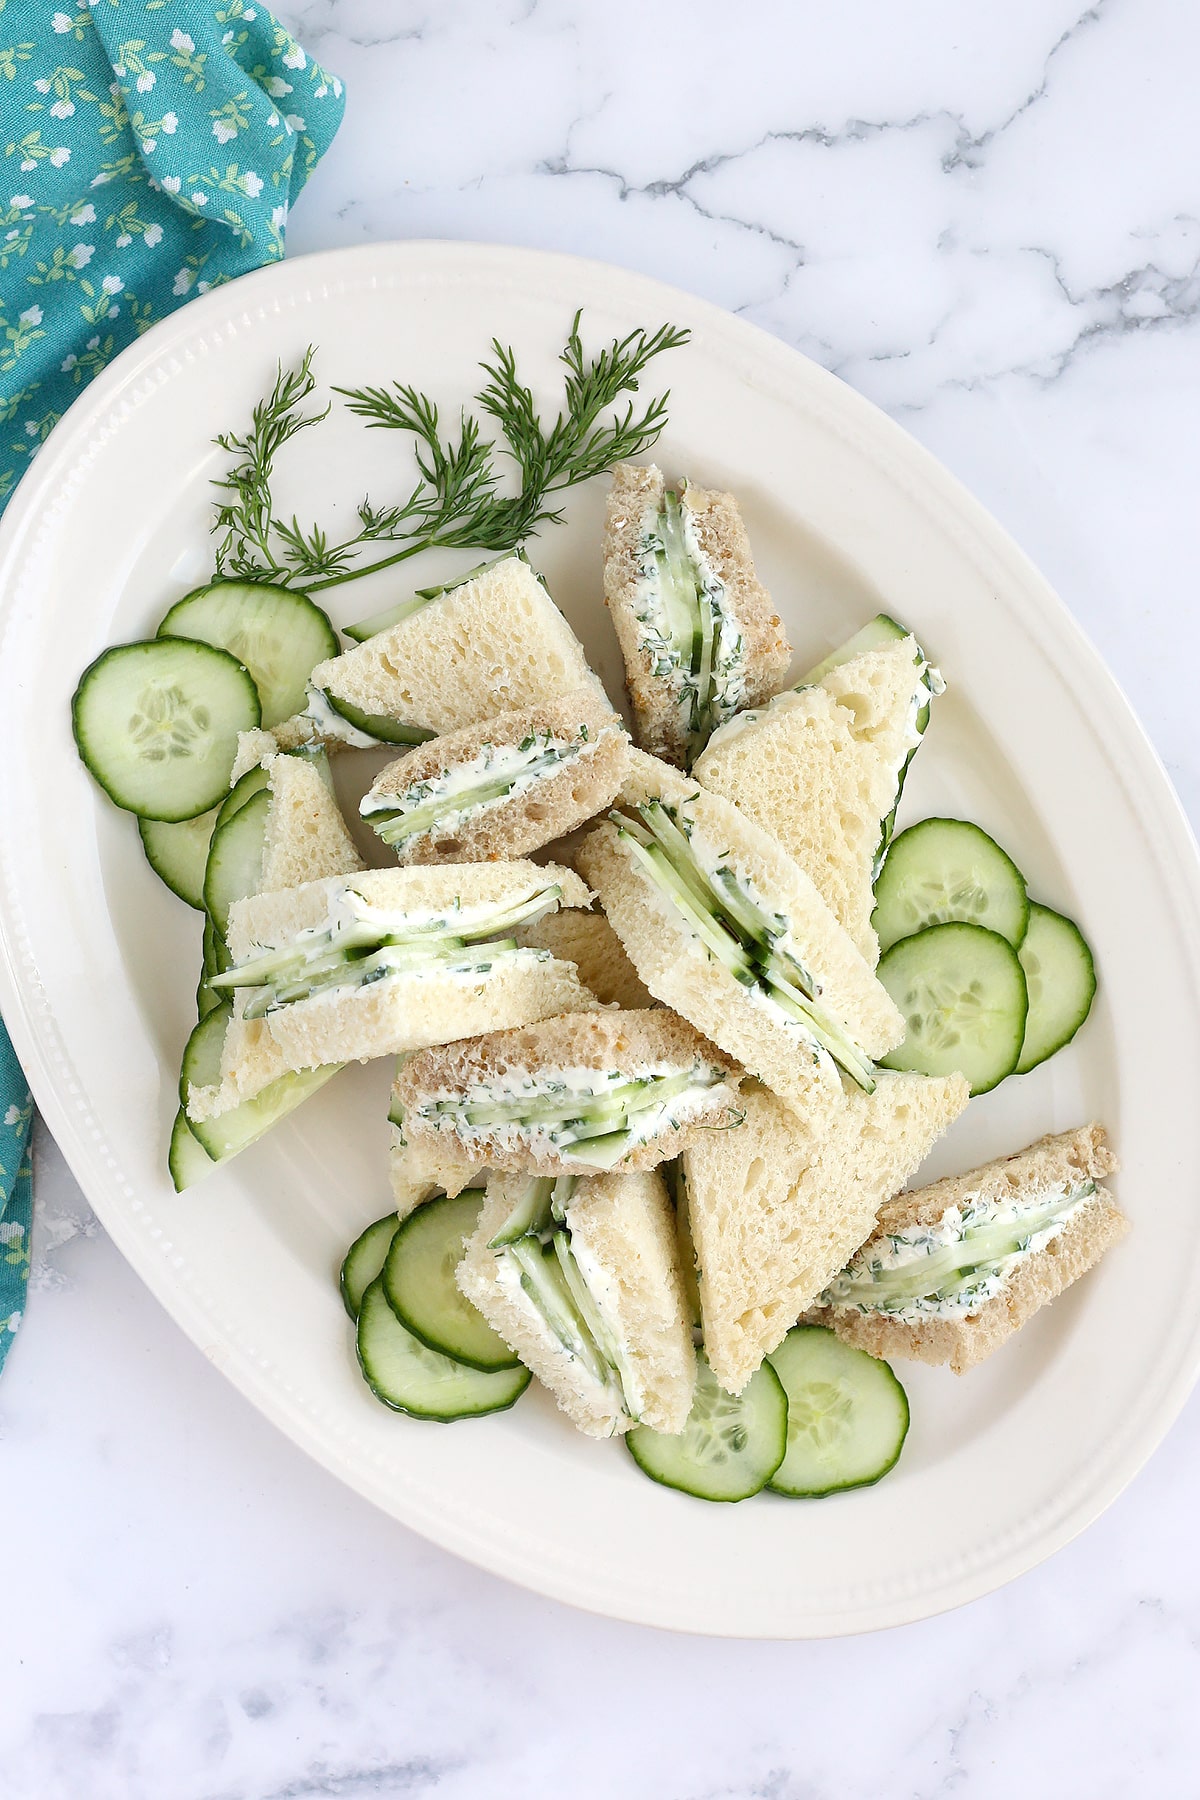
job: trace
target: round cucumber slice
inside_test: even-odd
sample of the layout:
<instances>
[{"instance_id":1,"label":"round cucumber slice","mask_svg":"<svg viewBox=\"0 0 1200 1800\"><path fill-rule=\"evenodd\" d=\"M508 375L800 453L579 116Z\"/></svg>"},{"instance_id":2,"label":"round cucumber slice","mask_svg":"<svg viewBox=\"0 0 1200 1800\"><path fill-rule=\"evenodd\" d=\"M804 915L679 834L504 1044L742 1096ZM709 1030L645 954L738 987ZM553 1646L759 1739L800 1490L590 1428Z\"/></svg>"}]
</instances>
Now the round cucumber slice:
<instances>
[{"instance_id":1,"label":"round cucumber slice","mask_svg":"<svg viewBox=\"0 0 1200 1800\"><path fill-rule=\"evenodd\" d=\"M910 1424L906 1393L887 1363L841 1341L833 1332L818 1326L797 1325L768 1359L783 1385L788 1401L787 1452L768 1484L772 1491L791 1497L815 1497L875 1483L896 1464Z\"/></svg>"},{"instance_id":2,"label":"round cucumber slice","mask_svg":"<svg viewBox=\"0 0 1200 1800\"><path fill-rule=\"evenodd\" d=\"M381 1273L386 1298L401 1323L426 1346L471 1367L485 1371L516 1367L518 1357L457 1288L454 1274L475 1229L484 1198L481 1190L469 1189L456 1196L431 1199L411 1213L396 1229Z\"/></svg>"},{"instance_id":3,"label":"round cucumber slice","mask_svg":"<svg viewBox=\"0 0 1200 1800\"><path fill-rule=\"evenodd\" d=\"M271 801L270 791L264 788L257 792L214 831L204 878L204 902L217 933L223 937L227 929L229 910L235 902L257 892L262 879L265 836Z\"/></svg>"},{"instance_id":4,"label":"round cucumber slice","mask_svg":"<svg viewBox=\"0 0 1200 1800\"><path fill-rule=\"evenodd\" d=\"M881 959L876 974L906 1019L907 1031L903 1043L883 1060L883 1067L934 1076L960 1072L968 1079L972 1096L987 1092L1016 1069L1024 1036L1028 1005L1025 978L1017 953L1005 938L983 927L960 923L933 926L893 945Z\"/></svg>"},{"instance_id":5,"label":"round cucumber slice","mask_svg":"<svg viewBox=\"0 0 1200 1800\"><path fill-rule=\"evenodd\" d=\"M212 809L196 818L174 823L138 818L138 828L146 858L152 869L172 892L192 907L203 911L203 882L209 847L219 809Z\"/></svg>"},{"instance_id":6,"label":"round cucumber slice","mask_svg":"<svg viewBox=\"0 0 1200 1800\"><path fill-rule=\"evenodd\" d=\"M1068 917L1037 903L1031 903L1028 931L1019 952L1028 988L1029 1009L1021 1055L1015 1073L1027 1073L1070 1042L1090 1012L1096 989L1096 977L1092 953L1077 926Z\"/></svg>"},{"instance_id":7,"label":"round cucumber slice","mask_svg":"<svg viewBox=\"0 0 1200 1800\"><path fill-rule=\"evenodd\" d=\"M758 1493L777 1471L787 1450L787 1396L774 1370L764 1362L738 1397L721 1390L702 1350L698 1354L697 1385L691 1413L681 1435L668 1435L639 1424L626 1433L626 1445L642 1472L661 1484L713 1502L736 1502Z\"/></svg>"},{"instance_id":8,"label":"round cucumber slice","mask_svg":"<svg viewBox=\"0 0 1200 1800\"><path fill-rule=\"evenodd\" d=\"M370 1224L356 1239L347 1252L340 1271L339 1286L344 1305L350 1318L356 1322L365 1290L381 1273L387 1253L399 1225L394 1212Z\"/></svg>"},{"instance_id":9,"label":"round cucumber slice","mask_svg":"<svg viewBox=\"0 0 1200 1800\"><path fill-rule=\"evenodd\" d=\"M474 1369L428 1348L403 1326L388 1303L381 1277L370 1284L363 1294L357 1321L356 1348L363 1375L375 1396L388 1406L412 1417L448 1422L509 1409L530 1384L530 1372L522 1366L489 1372Z\"/></svg>"},{"instance_id":10,"label":"round cucumber slice","mask_svg":"<svg viewBox=\"0 0 1200 1800\"><path fill-rule=\"evenodd\" d=\"M307 596L270 584L221 582L192 591L169 610L156 635L189 638L229 651L250 670L262 699L262 724L268 728L303 708L308 678L316 664L339 655L338 638L327 615Z\"/></svg>"},{"instance_id":11,"label":"round cucumber slice","mask_svg":"<svg viewBox=\"0 0 1200 1800\"><path fill-rule=\"evenodd\" d=\"M935 925L956 921L985 927L996 932L1018 949L1027 929L1029 903L1024 878L1007 854L979 827L966 821L933 817L907 829L892 841L876 884L873 922L883 952L900 940Z\"/></svg>"},{"instance_id":12,"label":"round cucumber slice","mask_svg":"<svg viewBox=\"0 0 1200 1800\"><path fill-rule=\"evenodd\" d=\"M108 649L84 671L72 701L73 731L80 755L93 777L118 806L148 819L170 822L192 819L216 806L225 796L239 732L258 727L261 715L257 689L247 669L228 652L185 639L165 637Z\"/></svg>"}]
</instances>

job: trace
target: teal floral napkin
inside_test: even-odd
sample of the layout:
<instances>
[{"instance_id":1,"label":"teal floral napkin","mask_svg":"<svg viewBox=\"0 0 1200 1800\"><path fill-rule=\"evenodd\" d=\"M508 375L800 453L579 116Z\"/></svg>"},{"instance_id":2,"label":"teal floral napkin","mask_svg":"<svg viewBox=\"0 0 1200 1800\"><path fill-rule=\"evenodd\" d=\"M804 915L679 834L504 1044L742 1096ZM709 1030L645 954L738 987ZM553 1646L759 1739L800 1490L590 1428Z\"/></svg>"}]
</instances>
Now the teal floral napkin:
<instances>
[{"instance_id":1,"label":"teal floral napkin","mask_svg":"<svg viewBox=\"0 0 1200 1800\"><path fill-rule=\"evenodd\" d=\"M342 84L318 65L264 7L241 0L92 0L84 6L57 7L52 0L0 1L0 506L76 394L126 345L192 295L281 257L289 209L338 128L344 107ZM21 1316L29 1264L31 1106L28 1089L0 1023L0 1368Z\"/></svg>"}]
</instances>

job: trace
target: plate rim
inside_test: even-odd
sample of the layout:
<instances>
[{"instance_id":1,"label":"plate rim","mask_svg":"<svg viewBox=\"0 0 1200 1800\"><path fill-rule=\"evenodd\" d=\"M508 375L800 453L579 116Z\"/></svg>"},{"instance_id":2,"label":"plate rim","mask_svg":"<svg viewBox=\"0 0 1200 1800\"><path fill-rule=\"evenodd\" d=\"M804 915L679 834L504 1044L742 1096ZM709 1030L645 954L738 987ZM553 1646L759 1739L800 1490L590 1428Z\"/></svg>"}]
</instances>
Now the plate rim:
<instances>
[{"instance_id":1,"label":"plate rim","mask_svg":"<svg viewBox=\"0 0 1200 1800\"><path fill-rule=\"evenodd\" d=\"M586 282L626 282L643 304L687 309L688 318L745 347L748 359L798 369L854 424L908 466L916 483L940 497L948 514L988 548L1047 609L1058 637L1106 693L1124 726L1124 746L1137 755L1141 785L1150 782L1165 835L1156 860L1175 908L1200 925L1200 857L1190 823L1159 756L1118 682L1057 594L993 516L935 457L869 400L771 333L673 285L600 261L550 251L432 239L378 242L287 259L210 290L160 322L120 353L70 407L17 486L0 521L0 582L9 574L54 487L56 469L91 432L119 395L185 343L228 320L233 312L270 312L272 300L311 282L328 287L382 260L472 266L568 269L586 292ZM20 946L10 940L7 880L0 891L0 1006L38 1104L80 1186L123 1256L196 1345L266 1417L323 1467L411 1529L483 1568L587 1611L660 1627L728 1637L820 1638L894 1626L933 1616L996 1590L1064 1547L1116 1499L1164 1439L1200 1375L1200 1318L1195 1323L1153 1414L1124 1436L1101 1481L1043 1532L954 1582L935 1604L912 1599L868 1606L865 1618L843 1614L788 1632L664 1618L655 1606L607 1605L574 1587L565 1572L514 1567L500 1547L481 1545L429 1516L418 1523L381 1481L337 1467L337 1439L314 1430L310 1414L286 1395L286 1377L268 1362L211 1342L214 1317L197 1287L173 1280L165 1259L135 1222L140 1203L125 1181L127 1208L109 1204L120 1168L98 1124L61 1085L70 1062L62 1045L54 1068L44 1033L58 1030L47 1003L39 1021L34 971L21 969ZM1168 847L1177 867L1165 866Z\"/></svg>"}]
</instances>

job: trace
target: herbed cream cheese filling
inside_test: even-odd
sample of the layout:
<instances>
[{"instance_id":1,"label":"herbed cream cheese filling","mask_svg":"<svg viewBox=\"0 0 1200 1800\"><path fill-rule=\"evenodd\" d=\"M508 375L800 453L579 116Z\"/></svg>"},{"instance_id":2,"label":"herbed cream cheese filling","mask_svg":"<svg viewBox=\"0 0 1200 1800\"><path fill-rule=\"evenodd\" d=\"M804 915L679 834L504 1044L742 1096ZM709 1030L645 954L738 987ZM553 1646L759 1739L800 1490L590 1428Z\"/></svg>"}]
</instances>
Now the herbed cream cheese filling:
<instances>
[{"instance_id":1,"label":"herbed cream cheese filling","mask_svg":"<svg viewBox=\"0 0 1200 1800\"><path fill-rule=\"evenodd\" d=\"M932 1319L955 1319L972 1315L1003 1290L1018 1268L1049 1245L1096 1195L1094 1181L1044 1187L1021 1199L998 1201L975 1195L948 1209L935 1224L911 1226L872 1240L861 1249L820 1298L823 1306L881 1314L915 1326Z\"/></svg>"}]
</instances>

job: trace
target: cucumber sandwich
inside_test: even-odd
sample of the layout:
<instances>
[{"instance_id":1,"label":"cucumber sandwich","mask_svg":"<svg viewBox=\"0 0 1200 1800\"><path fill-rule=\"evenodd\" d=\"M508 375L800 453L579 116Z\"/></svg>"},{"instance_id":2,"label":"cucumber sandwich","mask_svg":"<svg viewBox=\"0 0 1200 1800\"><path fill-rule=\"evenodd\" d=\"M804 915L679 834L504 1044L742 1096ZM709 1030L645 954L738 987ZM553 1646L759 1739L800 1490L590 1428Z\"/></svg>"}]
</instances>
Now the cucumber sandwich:
<instances>
[{"instance_id":1,"label":"cucumber sandwich","mask_svg":"<svg viewBox=\"0 0 1200 1800\"><path fill-rule=\"evenodd\" d=\"M828 1285L812 1317L850 1343L877 1355L948 1365L960 1375L999 1348L1037 1311L1089 1270L1128 1230L1128 1222L1100 1181L1118 1167L1101 1128L1096 1124L1042 1139L1024 1151L914 1192L900 1194L882 1207L875 1232Z\"/></svg>"},{"instance_id":2,"label":"cucumber sandwich","mask_svg":"<svg viewBox=\"0 0 1200 1800\"><path fill-rule=\"evenodd\" d=\"M618 464L608 499L604 559L605 595L623 654L638 743L654 755L688 768L716 729L743 707L761 704L784 680L791 654L782 623L757 576L739 509L733 496L681 483L678 490L668 489L658 468Z\"/></svg>"},{"instance_id":3,"label":"cucumber sandwich","mask_svg":"<svg viewBox=\"0 0 1200 1800\"><path fill-rule=\"evenodd\" d=\"M658 1172L570 1176L509 1175L492 1177L478 1224L456 1273L459 1289L498 1335L553 1394L560 1408L582 1432L595 1437L612 1437L639 1422L666 1433L681 1432L691 1408L696 1379L696 1352L677 1259L673 1210Z\"/></svg>"},{"instance_id":4,"label":"cucumber sandwich","mask_svg":"<svg viewBox=\"0 0 1200 1800\"><path fill-rule=\"evenodd\" d=\"M731 804L661 763L635 751L620 807L583 842L577 858L643 983L656 998L676 1010L805 1117L816 1134L831 1121L842 1101L842 1078L870 1093L876 1078L876 1063L903 1035L902 1017L807 875L768 834Z\"/></svg>"},{"instance_id":5,"label":"cucumber sandwich","mask_svg":"<svg viewBox=\"0 0 1200 1800\"><path fill-rule=\"evenodd\" d=\"M278 753L271 735L255 730L240 737L232 787L214 814L202 843L188 841L183 825L160 825L142 833L147 855L169 885L205 912L203 967L197 997L198 1022L183 1052L180 1104L172 1132L168 1162L177 1190L187 1187L261 1135L338 1071L338 1061L300 1074L284 1072L241 1105L208 1122L190 1121L185 1110L189 1089L219 1082L223 1048L233 1011L229 995L212 984L231 961L225 939L230 907L249 895L281 889L306 880L356 873L363 866L334 799L323 750Z\"/></svg>"},{"instance_id":6,"label":"cucumber sandwich","mask_svg":"<svg viewBox=\"0 0 1200 1800\"><path fill-rule=\"evenodd\" d=\"M744 1083L740 1097L746 1120L737 1132L712 1134L689 1145L682 1158L680 1199L694 1251L703 1335L708 1360L718 1384L727 1392L738 1394L875 1226L877 1210L908 1182L933 1146L968 1104L968 1087L959 1075L930 1080L919 1075L881 1072L872 1095L850 1087L830 1127L818 1140L795 1113L762 1087Z\"/></svg>"},{"instance_id":7,"label":"cucumber sandwich","mask_svg":"<svg viewBox=\"0 0 1200 1800\"><path fill-rule=\"evenodd\" d=\"M587 905L588 891L571 870L520 861L375 871L311 882L234 901L228 912L229 967L211 979L212 989L235 999L215 1082L190 1090L187 1111L196 1123L220 1115L250 1098L285 1072L387 1055L596 1005L571 965L515 943L514 927L562 904Z\"/></svg>"},{"instance_id":8,"label":"cucumber sandwich","mask_svg":"<svg viewBox=\"0 0 1200 1800\"><path fill-rule=\"evenodd\" d=\"M393 1115L409 1151L423 1160L432 1180L451 1195L463 1186L470 1168L548 1174L642 1171L678 1154L697 1134L738 1126L742 1116L736 1091L740 1075L736 1065L683 1020L662 1008L645 1011L581 1011L406 1057L396 1077Z\"/></svg>"},{"instance_id":9,"label":"cucumber sandwich","mask_svg":"<svg viewBox=\"0 0 1200 1800\"><path fill-rule=\"evenodd\" d=\"M880 615L797 686L778 695L759 711L745 711L715 734L694 770L703 785L728 799L771 834L803 868L873 967L880 949L872 924L873 885L890 841L905 775L928 722L930 702L946 685L913 638L886 615Z\"/></svg>"},{"instance_id":10,"label":"cucumber sandwich","mask_svg":"<svg viewBox=\"0 0 1200 1800\"><path fill-rule=\"evenodd\" d=\"M627 771L629 737L608 703L589 686L557 699L501 713L482 723L434 739L385 768L360 802L359 813L402 863L488 860L497 856L522 856L566 834L605 809L616 796Z\"/></svg>"},{"instance_id":11,"label":"cucumber sandwich","mask_svg":"<svg viewBox=\"0 0 1200 1800\"><path fill-rule=\"evenodd\" d=\"M412 744L480 723L503 711L529 706L588 687L611 713L599 681L588 666L582 647L536 574L524 559L514 556L492 564L456 585L428 590L379 617L379 628L350 650L311 669L306 707L274 730L284 748L311 741L355 747L391 742Z\"/></svg>"}]
</instances>

